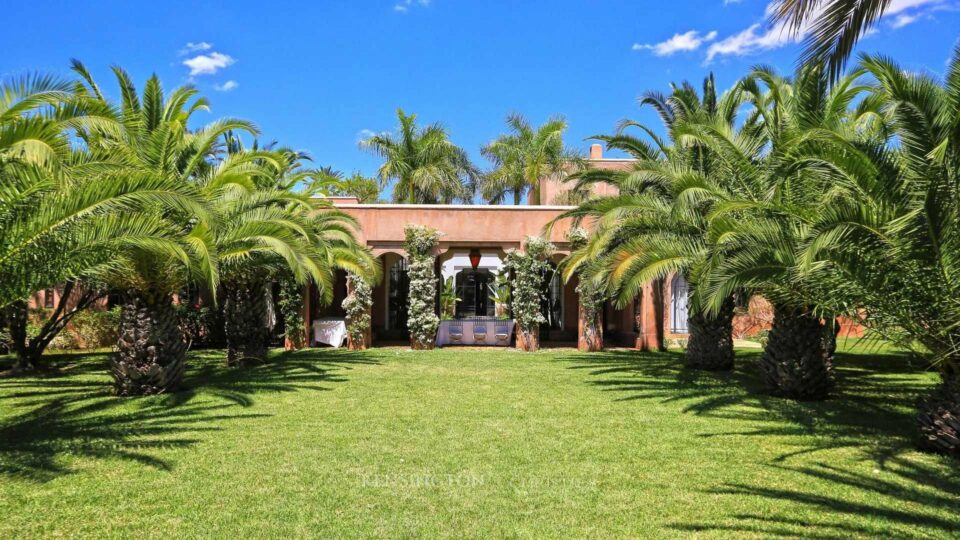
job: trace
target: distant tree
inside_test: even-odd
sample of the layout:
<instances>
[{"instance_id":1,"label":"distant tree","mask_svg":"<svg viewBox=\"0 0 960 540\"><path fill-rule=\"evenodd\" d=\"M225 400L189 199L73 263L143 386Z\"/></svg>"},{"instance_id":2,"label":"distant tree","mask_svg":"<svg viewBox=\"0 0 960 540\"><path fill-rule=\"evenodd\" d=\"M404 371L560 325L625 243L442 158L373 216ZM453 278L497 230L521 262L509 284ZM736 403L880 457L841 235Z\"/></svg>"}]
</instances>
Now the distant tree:
<instances>
[{"instance_id":1,"label":"distant tree","mask_svg":"<svg viewBox=\"0 0 960 540\"><path fill-rule=\"evenodd\" d=\"M406 115L402 109L397 109L399 124L397 132L374 135L362 141L360 145L385 159L377 172L381 183L395 181L392 199L396 202L430 204L460 202L471 202L475 190L478 174L464 150L452 143L445 129L437 123L422 128L416 126L416 114Z\"/></svg>"},{"instance_id":2,"label":"distant tree","mask_svg":"<svg viewBox=\"0 0 960 540\"><path fill-rule=\"evenodd\" d=\"M514 114L506 118L510 133L502 135L480 150L494 165L494 169L482 177L480 184L481 195L492 203L501 203L508 194L512 194L515 205L519 205L523 195L529 193L529 204L542 204L540 193L540 180L553 175L559 175L569 168L576 168L580 163L580 158L575 152L566 148L563 142L563 134L567 127L566 121L559 117L551 119L539 128L534 128L522 115Z\"/></svg>"},{"instance_id":3,"label":"distant tree","mask_svg":"<svg viewBox=\"0 0 960 540\"><path fill-rule=\"evenodd\" d=\"M376 178L367 177L356 171L348 178L339 180L331 185L329 194L335 196L341 196L356 197L360 203L375 203L380 202L380 197L381 185Z\"/></svg>"}]
</instances>

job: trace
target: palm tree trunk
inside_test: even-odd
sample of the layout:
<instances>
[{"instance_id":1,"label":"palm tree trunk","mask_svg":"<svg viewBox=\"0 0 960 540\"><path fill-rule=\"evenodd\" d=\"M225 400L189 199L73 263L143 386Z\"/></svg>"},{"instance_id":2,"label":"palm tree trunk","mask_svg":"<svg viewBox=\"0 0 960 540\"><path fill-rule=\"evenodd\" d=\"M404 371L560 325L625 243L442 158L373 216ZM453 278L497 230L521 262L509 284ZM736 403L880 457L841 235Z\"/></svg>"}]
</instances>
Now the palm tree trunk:
<instances>
[{"instance_id":1,"label":"palm tree trunk","mask_svg":"<svg viewBox=\"0 0 960 540\"><path fill-rule=\"evenodd\" d=\"M17 301L12 303L4 309L4 317L9 328L10 346L16 357L15 369L19 371L38 368L36 360L31 353L28 343L28 307L26 301Z\"/></svg>"},{"instance_id":2,"label":"palm tree trunk","mask_svg":"<svg viewBox=\"0 0 960 540\"><path fill-rule=\"evenodd\" d=\"M826 398L833 386L832 367L832 357L826 347L824 329L820 319L805 309L788 306L776 306L773 323L761 362L767 385L775 395L801 400L818 400Z\"/></svg>"},{"instance_id":3,"label":"palm tree trunk","mask_svg":"<svg viewBox=\"0 0 960 540\"><path fill-rule=\"evenodd\" d=\"M176 389L181 382L185 368L186 343L179 328L177 315L171 295L163 292L130 290L125 292L122 300L117 354L112 358L110 367L115 383L115 393L119 395L142 395L162 393Z\"/></svg>"},{"instance_id":4,"label":"palm tree trunk","mask_svg":"<svg viewBox=\"0 0 960 540\"><path fill-rule=\"evenodd\" d=\"M267 309L265 291L266 284L263 280L252 278L239 278L224 284L225 293L224 312L227 343L227 366L238 366L244 364L259 363L266 360L268 334L265 324Z\"/></svg>"},{"instance_id":5,"label":"palm tree trunk","mask_svg":"<svg viewBox=\"0 0 960 540\"><path fill-rule=\"evenodd\" d=\"M943 361L942 378L941 384L927 400L921 405L918 417L918 425L920 432L922 446L929 450L954 456L960 458L960 357L954 356Z\"/></svg>"},{"instance_id":6,"label":"palm tree trunk","mask_svg":"<svg viewBox=\"0 0 960 540\"><path fill-rule=\"evenodd\" d=\"M689 334L686 353L686 362L688 367L705 370L731 370L734 365L734 355L732 331L732 324L734 313L734 302L732 297L726 300L718 314L714 317L708 317L702 312L691 313L688 319L688 328Z\"/></svg>"}]
</instances>

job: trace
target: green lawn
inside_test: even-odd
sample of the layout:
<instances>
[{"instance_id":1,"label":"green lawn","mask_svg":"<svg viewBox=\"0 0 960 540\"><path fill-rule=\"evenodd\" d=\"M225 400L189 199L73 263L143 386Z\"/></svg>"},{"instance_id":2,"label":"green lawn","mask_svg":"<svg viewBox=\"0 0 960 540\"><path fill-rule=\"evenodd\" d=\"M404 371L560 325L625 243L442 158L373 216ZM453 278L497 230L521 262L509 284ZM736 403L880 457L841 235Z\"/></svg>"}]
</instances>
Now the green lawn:
<instances>
[{"instance_id":1,"label":"green lawn","mask_svg":"<svg viewBox=\"0 0 960 540\"><path fill-rule=\"evenodd\" d=\"M398 349L379 349L364 353L318 350L276 355L270 364L244 370L226 370L219 352L193 354L186 392L160 397L122 400L109 396L103 354L58 357L59 374L42 378L0 377L0 538L23 537L476 537L769 537L956 537L960 532L960 465L947 459L912 450L913 404L937 379L906 357L866 350L838 358L839 396L824 403L795 403L762 396L756 374L756 352L745 352L734 374L698 374L679 369L680 354L621 352L588 355L565 349L528 355L510 351L448 350L416 353Z\"/></svg>"}]
</instances>

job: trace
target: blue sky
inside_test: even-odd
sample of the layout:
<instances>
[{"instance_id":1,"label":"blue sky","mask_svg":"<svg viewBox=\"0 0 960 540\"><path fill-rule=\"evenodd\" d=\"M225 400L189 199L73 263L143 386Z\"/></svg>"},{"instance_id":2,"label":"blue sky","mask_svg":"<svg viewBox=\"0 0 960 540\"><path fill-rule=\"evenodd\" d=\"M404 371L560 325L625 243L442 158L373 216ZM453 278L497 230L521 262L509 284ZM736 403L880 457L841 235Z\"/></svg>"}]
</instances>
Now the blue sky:
<instances>
[{"instance_id":1,"label":"blue sky","mask_svg":"<svg viewBox=\"0 0 960 540\"><path fill-rule=\"evenodd\" d=\"M379 160L359 149L356 141L366 133L393 129L398 105L426 122L439 121L480 164L479 147L503 131L504 117L518 111L537 124L558 113L570 121L568 144L587 150L586 136L611 131L619 120L629 117L656 123L654 115L638 110L635 98L646 89L666 90L670 81L699 81L712 70L724 89L757 63L770 64L784 71L792 70L799 48L784 34L764 27L767 0L684 0L675 2L610 0L353 0L301 2L235 0L198 6L191 2L47 2L38 0L5 5L4 51L0 58L0 74L7 76L32 71L68 74L69 58L78 57L92 69L102 85L116 95L108 69L114 63L128 69L139 84L154 71L169 89L192 81L212 100L212 113L203 120L229 116L251 119L263 130L263 138L312 153L317 164L373 174ZM941 74L960 32L960 0L894 0L890 13L859 49L892 55L908 69Z\"/></svg>"}]
</instances>

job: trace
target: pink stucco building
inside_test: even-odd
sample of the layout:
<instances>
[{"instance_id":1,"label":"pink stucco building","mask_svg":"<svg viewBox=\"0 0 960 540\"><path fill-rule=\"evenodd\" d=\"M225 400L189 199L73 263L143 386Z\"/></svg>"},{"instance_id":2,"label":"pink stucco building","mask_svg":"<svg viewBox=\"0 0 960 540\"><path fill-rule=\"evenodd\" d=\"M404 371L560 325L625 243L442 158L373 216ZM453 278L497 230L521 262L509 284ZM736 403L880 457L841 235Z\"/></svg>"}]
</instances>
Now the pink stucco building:
<instances>
[{"instance_id":1,"label":"pink stucco building","mask_svg":"<svg viewBox=\"0 0 960 540\"><path fill-rule=\"evenodd\" d=\"M374 252L382 266L383 280L374 290L374 301L371 314L373 344L403 340L406 328L406 254L403 249L404 229L407 224L425 225L443 233L436 255L436 274L443 280L453 277L458 295L462 300L457 307L457 316L469 317L493 315L493 306L487 297L487 287L502 270L505 255L508 249L520 249L527 236L542 235L548 223L572 207L552 204L568 188L558 179L544 179L541 188L542 205L449 205L359 204L352 198L333 198L334 205L355 218L360 225L359 238ZM602 314L606 343L645 349L662 347L664 338L686 336L686 290L683 284L682 298L671 298L672 286L668 283L666 299L655 293L652 286L646 287L641 295L622 310L607 304ZM548 322L541 327L541 337L545 342L577 343L579 306L575 280L564 284L558 273L548 285L544 313ZM316 289L311 288L306 308L308 326L317 318L344 315L340 304L347 292L342 275L337 283L334 301L328 306L320 306ZM570 222L560 222L552 228L549 239L557 248L553 262L557 263L570 251L567 239ZM590 167L619 168L629 166L630 160L603 158L600 145L593 145L588 162ZM473 269L470 254L480 255L479 264ZM604 194L613 188L600 187L597 191Z\"/></svg>"}]
</instances>

